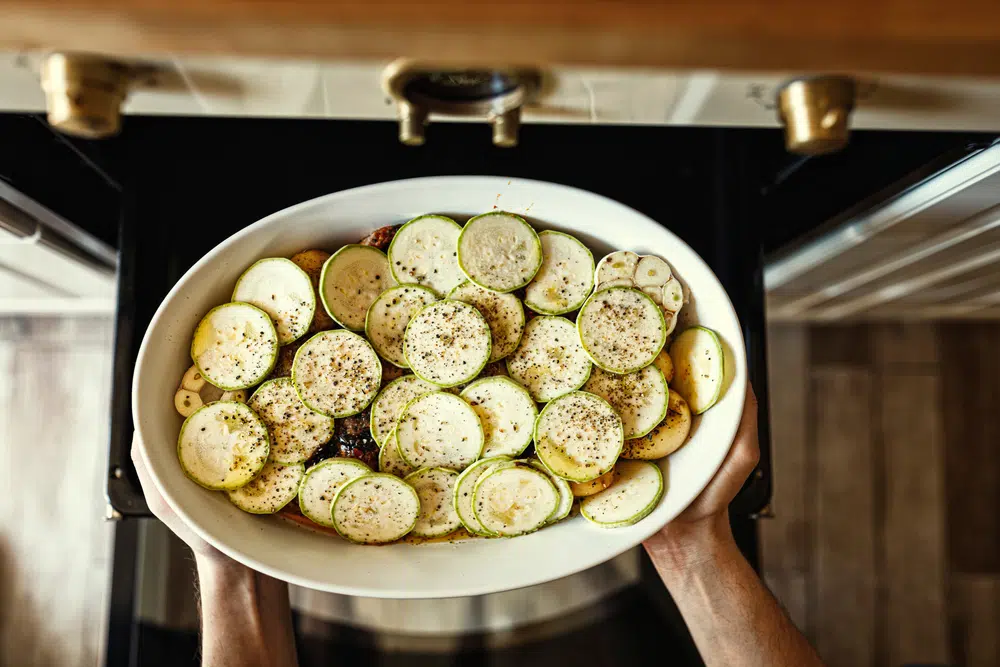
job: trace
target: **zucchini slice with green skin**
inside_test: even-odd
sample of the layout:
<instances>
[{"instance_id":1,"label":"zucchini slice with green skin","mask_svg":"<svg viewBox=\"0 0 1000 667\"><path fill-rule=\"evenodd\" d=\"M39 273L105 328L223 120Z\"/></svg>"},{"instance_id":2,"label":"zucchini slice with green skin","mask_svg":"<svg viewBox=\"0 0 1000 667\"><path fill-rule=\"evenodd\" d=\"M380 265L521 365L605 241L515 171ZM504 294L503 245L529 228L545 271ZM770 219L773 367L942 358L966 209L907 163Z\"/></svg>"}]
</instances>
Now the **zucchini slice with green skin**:
<instances>
[{"instance_id":1,"label":"zucchini slice with green skin","mask_svg":"<svg viewBox=\"0 0 1000 667\"><path fill-rule=\"evenodd\" d=\"M457 242L457 259L462 272L474 283L486 289L504 293L513 291L527 285L538 271L542 263L542 247L536 232L522 217L507 212L496 211L472 217L464 226Z\"/></svg>"},{"instance_id":2,"label":"zucchini slice with green skin","mask_svg":"<svg viewBox=\"0 0 1000 667\"><path fill-rule=\"evenodd\" d=\"M426 538L442 537L452 533L462 526L454 505L453 498L459 473L447 468L423 468L406 476L404 481L414 488L420 500L420 515L412 531L413 535Z\"/></svg>"},{"instance_id":3,"label":"zucchini slice with green skin","mask_svg":"<svg viewBox=\"0 0 1000 667\"><path fill-rule=\"evenodd\" d=\"M616 480L610 487L581 501L581 513L588 521L607 528L629 526L639 521L653 511L664 493L664 483L661 470L656 464L646 461L626 461L620 461L616 468Z\"/></svg>"},{"instance_id":4,"label":"zucchini slice with green skin","mask_svg":"<svg viewBox=\"0 0 1000 667\"><path fill-rule=\"evenodd\" d=\"M291 260L284 258L265 258L254 263L238 279L232 295L232 301L249 303L266 312L274 322L280 346L285 345L298 339L306 333L312 321L316 305L316 299L309 276Z\"/></svg>"},{"instance_id":5,"label":"zucchini slice with green skin","mask_svg":"<svg viewBox=\"0 0 1000 667\"><path fill-rule=\"evenodd\" d=\"M512 462L491 467L475 484L473 508L475 517L485 530L502 537L512 537L530 533L546 524L549 518L555 514L560 504L560 495L548 474L529 465Z\"/></svg>"},{"instance_id":6,"label":"zucchini slice with green skin","mask_svg":"<svg viewBox=\"0 0 1000 667\"><path fill-rule=\"evenodd\" d=\"M688 405L682 396L676 391L670 391L668 412L662 421L649 433L639 438L626 440L620 457L627 459L650 460L658 460L671 454L685 444L692 424L692 416Z\"/></svg>"},{"instance_id":7,"label":"zucchini slice with green skin","mask_svg":"<svg viewBox=\"0 0 1000 667\"><path fill-rule=\"evenodd\" d=\"M220 401L204 405L185 420L179 433L177 451L180 464L186 475L201 486L213 490L233 490L246 484L265 467L269 453L269 438L265 423L244 403Z\"/></svg>"},{"instance_id":8,"label":"zucchini slice with green skin","mask_svg":"<svg viewBox=\"0 0 1000 667\"><path fill-rule=\"evenodd\" d=\"M511 379L503 376L493 376L476 380L465 388L460 395L475 411L479 418L483 429L485 440L482 456L487 457L502 455L514 457L519 456L531 442L534 424L538 414L537 406L527 390Z\"/></svg>"},{"instance_id":9,"label":"zucchini slice with green skin","mask_svg":"<svg viewBox=\"0 0 1000 667\"><path fill-rule=\"evenodd\" d=\"M399 454L394 434L392 432L381 446L379 451L378 462L379 472L390 474L404 479L410 473L414 472L414 468L405 462Z\"/></svg>"},{"instance_id":10,"label":"zucchini slice with green skin","mask_svg":"<svg viewBox=\"0 0 1000 667\"><path fill-rule=\"evenodd\" d=\"M621 420L616 412L603 398L587 392L577 391L560 397L548 403L541 412L536 423L534 437L537 456L551 472L565 479L575 482L585 482L601 476L614 466L623 446L623 429Z\"/></svg>"},{"instance_id":11,"label":"zucchini slice with green skin","mask_svg":"<svg viewBox=\"0 0 1000 667\"><path fill-rule=\"evenodd\" d=\"M298 492L300 483L305 473L303 464L284 465L273 461L268 461L257 476L240 488L228 492L229 501L244 511L253 514L275 514L295 498Z\"/></svg>"},{"instance_id":12,"label":"zucchini slice with green skin","mask_svg":"<svg viewBox=\"0 0 1000 667\"><path fill-rule=\"evenodd\" d=\"M489 471L495 464L510 462L511 458L504 456L497 456L476 461L460 473L455 485L453 500L455 510L461 522L469 532L477 535L489 537L496 536L496 534L485 530L475 515L473 506L475 486L481 476Z\"/></svg>"},{"instance_id":13,"label":"zucchini slice with green skin","mask_svg":"<svg viewBox=\"0 0 1000 667\"><path fill-rule=\"evenodd\" d=\"M440 296L444 296L465 279L457 260L457 246L462 227L452 219L441 215L424 215L411 220L398 229L388 248L388 257L392 274L398 283L413 283L429 287Z\"/></svg>"},{"instance_id":14,"label":"zucchini slice with green skin","mask_svg":"<svg viewBox=\"0 0 1000 667\"><path fill-rule=\"evenodd\" d=\"M404 368L408 367L403 351L403 336L410 319L425 306L437 300L437 296L431 289L417 285L399 285L389 288L380 294L370 306L365 322L365 333L375 349L382 358L396 366Z\"/></svg>"},{"instance_id":15,"label":"zucchini slice with green skin","mask_svg":"<svg viewBox=\"0 0 1000 667\"><path fill-rule=\"evenodd\" d=\"M358 331L364 330L367 312L373 301L386 289L395 283L386 254L374 247L357 244L351 244L341 248L324 263L318 290L324 307L329 315L338 323L349 330Z\"/></svg>"},{"instance_id":16,"label":"zucchini slice with green skin","mask_svg":"<svg viewBox=\"0 0 1000 667\"><path fill-rule=\"evenodd\" d=\"M405 331L403 341L404 356L411 370L420 378L444 388L462 384L475 378L488 362L491 354L491 333L486 321L476 308L460 301L452 300L443 300L429 304L412 317Z\"/></svg>"},{"instance_id":17,"label":"zucchini slice with green skin","mask_svg":"<svg viewBox=\"0 0 1000 667\"><path fill-rule=\"evenodd\" d=\"M546 230L538 235L542 247L543 261L540 269L525 291L524 304L537 313L551 315L561 315L578 309L593 291L595 270L593 254L585 245L573 236L558 231Z\"/></svg>"},{"instance_id":18,"label":"zucchini slice with green skin","mask_svg":"<svg viewBox=\"0 0 1000 667\"><path fill-rule=\"evenodd\" d=\"M666 324L662 310L649 296L637 289L625 287L612 287L595 292L582 306L577 318L577 326L582 346L595 365L609 372L623 374L636 371L652 363L661 350L666 340Z\"/></svg>"},{"instance_id":19,"label":"zucchini slice with green skin","mask_svg":"<svg viewBox=\"0 0 1000 667\"><path fill-rule=\"evenodd\" d=\"M420 396L408 403L399 418L395 431L395 437L400 456L407 464L416 469L427 467L446 467L461 471L480 457L484 442L483 430L479 419L473 408L460 397L446 391L438 391Z\"/></svg>"},{"instance_id":20,"label":"zucchini slice with green skin","mask_svg":"<svg viewBox=\"0 0 1000 667\"><path fill-rule=\"evenodd\" d=\"M420 379L414 375L408 374L394 380L382 388L372 405L370 416L370 431L375 442L381 444L391 435L399 417L408 402L423 394L439 390L437 386Z\"/></svg>"},{"instance_id":21,"label":"zucchini slice with green skin","mask_svg":"<svg viewBox=\"0 0 1000 667\"><path fill-rule=\"evenodd\" d=\"M669 391L667 383L660 368L655 363L635 372L624 374L613 374L598 368L593 371L583 389L604 398L612 406L622 419L625 439L639 438L653 430L664 418L667 412Z\"/></svg>"},{"instance_id":22,"label":"zucchini slice with green skin","mask_svg":"<svg viewBox=\"0 0 1000 667\"><path fill-rule=\"evenodd\" d=\"M259 386L247 403L266 425L270 436L270 461L285 465L305 462L334 436L334 419L309 409L301 402L291 379L286 377L268 381Z\"/></svg>"},{"instance_id":23,"label":"zucchini slice with green skin","mask_svg":"<svg viewBox=\"0 0 1000 667\"><path fill-rule=\"evenodd\" d=\"M420 515L420 501L416 492L409 484L394 476L381 473L370 473L355 478L345 483L336 494L331 509L332 520L337 533L349 541L364 544L382 544L395 541L407 535L417 523Z\"/></svg>"},{"instance_id":24,"label":"zucchini slice with green skin","mask_svg":"<svg viewBox=\"0 0 1000 667\"><path fill-rule=\"evenodd\" d=\"M333 500L342 486L354 478L371 473L367 465L356 459L337 457L324 460L308 469L305 473L298 490L298 502L302 514L317 524L334 528L331 512Z\"/></svg>"},{"instance_id":25,"label":"zucchini slice with green skin","mask_svg":"<svg viewBox=\"0 0 1000 667\"><path fill-rule=\"evenodd\" d=\"M378 357L367 340L357 334L344 330L323 331L312 337L297 350L292 367L292 379L300 399L311 410L330 417L342 418L359 413L373 400L380 387L382 367Z\"/></svg>"},{"instance_id":26,"label":"zucchini slice with green skin","mask_svg":"<svg viewBox=\"0 0 1000 667\"><path fill-rule=\"evenodd\" d=\"M270 373L276 363L279 349L278 336L270 316L264 311L248 303L233 302L218 306L209 311L195 329L190 350L192 360L203 377L214 386L226 391L243 389L256 385Z\"/></svg>"},{"instance_id":27,"label":"zucchini slice with green skin","mask_svg":"<svg viewBox=\"0 0 1000 667\"><path fill-rule=\"evenodd\" d=\"M476 308L482 315L490 328L492 347L489 361L493 362L505 358L515 350L521 338L525 324L525 315L522 303L516 296L492 291L481 287L470 281L465 281L450 292L448 298L464 302Z\"/></svg>"},{"instance_id":28,"label":"zucchini slice with green skin","mask_svg":"<svg viewBox=\"0 0 1000 667\"><path fill-rule=\"evenodd\" d=\"M721 394L724 377L724 354L721 342L715 332L704 327L696 326L685 330L674 339L668 351L674 364L675 371L673 386L687 401L693 414L701 414L716 404Z\"/></svg>"},{"instance_id":29,"label":"zucchini slice with green skin","mask_svg":"<svg viewBox=\"0 0 1000 667\"><path fill-rule=\"evenodd\" d=\"M578 389L587 381L592 369L591 361L580 343L580 338L573 323L566 318L551 316L538 316L528 322L518 348L505 360L510 377L526 388L537 402L546 402Z\"/></svg>"},{"instance_id":30,"label":"zucchini slice with green skin","mask_svg":"<svg viewBox=\"0 0 1000 667\"><path fill-rule=\"evenodd\" d=\"M571 512L575 498L574 494L569 482L553 473L538 459L532 458L527 460L527 463L532 466L548 475L550 480L555 486L559 494L560 500L554 512L546 521L547 524L555 523L567 517Z\"/></svg>"}]
</instances>

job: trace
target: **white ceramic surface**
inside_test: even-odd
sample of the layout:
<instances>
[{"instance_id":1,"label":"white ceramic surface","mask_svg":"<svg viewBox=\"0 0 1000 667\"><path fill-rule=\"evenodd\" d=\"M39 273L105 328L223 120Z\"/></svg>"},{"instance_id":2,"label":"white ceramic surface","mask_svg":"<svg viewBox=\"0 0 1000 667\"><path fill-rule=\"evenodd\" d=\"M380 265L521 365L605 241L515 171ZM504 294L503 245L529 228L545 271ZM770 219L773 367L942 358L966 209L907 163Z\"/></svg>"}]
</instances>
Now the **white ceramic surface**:
<instances>
[{"instance_id":1,"label":"white ceramic surface","mask_svg":"<svg viewBox=\"0 0 1000 667\"><path fill-rule=\"evenodd\" d=\"M670 219L658 223L619 203L585 191L548 183L517 179L463 176L424 178L378 184L327 195L280 211L243 229L213 249L181 278L158 309L143 340L133 378L133 416L152 478L174 511L201 536L230 556L262 572L305 587L358 596L401 598L435 598L485 594L549 581L597 565L633 547L678 515L711 479L727 453L742 411L747 374L742 332L728 295L703 260L669 230ZM502 540L464 540L454 543L402 544L378 547L359 546L273 518L242 513L221 493L208 492L186 478L176 460L176 439L182 419L174 410L172 397L182 372L190 365L189 344L194 326L211 307L227 301L238 276L252 262L265 256L287 256L309 247L332 249L358 240L379 226L403 222L422 213L439 212L462 220L496 207L522 214L540 230L548 228L570 232L588 244L597 258L614 248L666 257L690 294L680 324L696 322L718 331L726 346L727 386L719 403L694 423L689 443L662 463L667 490L655 511L634 526L609 530L598 528L577 516L524 537Z\"/></svg>"}]
</instances>

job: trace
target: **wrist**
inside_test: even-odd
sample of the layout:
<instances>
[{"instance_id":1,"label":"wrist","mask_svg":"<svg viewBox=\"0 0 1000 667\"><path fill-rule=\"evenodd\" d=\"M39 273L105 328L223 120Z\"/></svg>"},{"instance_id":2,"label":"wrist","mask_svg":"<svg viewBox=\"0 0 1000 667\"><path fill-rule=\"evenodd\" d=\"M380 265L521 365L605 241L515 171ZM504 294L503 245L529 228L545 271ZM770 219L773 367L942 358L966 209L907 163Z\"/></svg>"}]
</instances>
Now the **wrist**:
<instances>
[{"instance_id":1,"label":"wrist","mask_svg":"<svg viewBox=\"0 0 1000 667\"><path fill-rule=\"evenodd\" d=\"M662 576L666 577L678 573L690 573L695 569L714 566L739 554L729 523L727 511L705 517L696 521L676 521L667 525L658 533L647 540L644 545L651 560Z\"/></svg>"}]
</instances>

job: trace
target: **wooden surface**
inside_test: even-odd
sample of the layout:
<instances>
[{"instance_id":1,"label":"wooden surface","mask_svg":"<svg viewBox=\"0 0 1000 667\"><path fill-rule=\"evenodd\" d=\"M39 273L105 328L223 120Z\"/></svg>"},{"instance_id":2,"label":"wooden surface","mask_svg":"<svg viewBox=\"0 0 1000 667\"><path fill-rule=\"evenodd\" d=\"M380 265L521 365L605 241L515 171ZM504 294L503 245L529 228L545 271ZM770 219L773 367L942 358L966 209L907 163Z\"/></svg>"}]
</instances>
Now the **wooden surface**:
<instances>
[{"instance_id":1,"label":"wooden surface","mask_svg":"<svg viewBox=\"0 0 1000 667\"><path fill-rule=\"evenodd\" d=\"M97 665L104 643L105 601L110 564L112 525L104 521L103 489L111 370L111 320L0 319L0 450L3 456L0 509L0 664L21 667L58 665L64 667Z\"/></svg>"},{"instance_id":2,"label":"wooden surface","mask_svg":"<svg viewBox=\"0 0 1000 667\"><path fill-rule=\"evenodd\" d=\"M531 3L462 3L451 0L421 2L334 0L5 0L0 3L0 49L55 48L114 53L189 52L347 59L413 57L453 62L550 63L609 66L812 71L904 72L1000 75L1000 4L989 0L848 0L814 3L780 0L748 3L737 0L654 2L646 0L541 0Z\"/></svg>"},{"instance_id":3,"label":"wooden surface","mask_svg":"<svg viewBox=\"0 0 1000 667\"><path fill-rule=\"evenodd\" d=\"M920 664L994 667L1000 663L1000 458L997 448L1000 418L1000 325L988 323L944 324L926 323L820 327L773 325L769 328L769 351L775 519L761 526L762 562L766 582L831 667Z\"/></svg>"}]
</instances>

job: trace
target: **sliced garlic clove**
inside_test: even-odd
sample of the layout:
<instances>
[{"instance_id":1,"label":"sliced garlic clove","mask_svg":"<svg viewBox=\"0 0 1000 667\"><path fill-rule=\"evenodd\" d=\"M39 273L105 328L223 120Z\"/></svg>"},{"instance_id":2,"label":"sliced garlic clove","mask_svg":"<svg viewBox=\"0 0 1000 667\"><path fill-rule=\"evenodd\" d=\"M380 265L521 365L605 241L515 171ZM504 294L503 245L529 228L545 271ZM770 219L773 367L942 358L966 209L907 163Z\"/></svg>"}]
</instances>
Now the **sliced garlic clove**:
<instances>
[{"instance_id":1,"label":"sliced garlic clove","mask_svg":"<svg viewBox=\"0 0 1000 667\"><path fill-rule=\"evenodd\" d=\"M200 392L206 381L197 367L197 366L192 365L183 375L180 388L193 392Z\"/></svg>"},{"instance_id":2,"label":"sliced garlic clove","mask_svg":"<svg viewBox=\"0 0 1000 667\"><path fill-rule=\"evenodd\" d=\"M184 389L179 389L175 394L174 401L175 407L179 414L186 418L202 407L203 403L198 393Z\"/></svg>"},{"instance_id":3,"label":"sliced garlic clove","mask_svg":"<svg viewBox=\"0 0 1000 667\"><path fill-rule=\"evenodd\" d=\"M662 287L662 307L666 310L674 313L679 312L684 303L684 299L682 286L676 278L672 278Z\"/></svg>"},{"instance_id":4,"label":"sliced garlic clove","mask_svg":"<svg viewBox=\"0 0 1000 667\"><path fill-rule=\"evenodd\" d=\"M595 289L595 291L600 291L612 287L628 287L630 288L634 286L631 279L615 279L599 283Z\"/></svg>"},{"instance_id":5,"label":"sliced garlic clove","mask_svg":"<svg viewBox=\"0 0 1000 667\"><path fill-rule=\"evenodd\" d=\"M225 391L219 400L224 401L231 401L235 402L246 403L247 399L246 390L236 390L234 391Z\"/></svg>"},{"instance_id":6,"label":"sliced garlic clove","mask_svg":"<svg viewBox=\"0 0 1000 667\"><path fill-rule=\"evenodd\" d=\"M625 279L631 280L634 274L636 266L639 260L639 256L630 251L616 251L602 258L598 264L595 273L595 283L599 284L614 280Z\"/></svg>"},{"instance_id":7,"label":"sliced garlic clove","mask_svg":"<svg viewBox=\"0 0 1000 667\"><path fill-rule=\"evenodd\" d=\"M647 286L648 287L642 287L642 291L650 297L657 305L661 305L662 299L662 288L659 286L655 286L651 287Z\"/></svg>"},{"instance_id":8,"label":"sliced garlic clove","mask_svg":"<svg viewBox=\"0 0 1000 667\"><path fill-rule=\"evenodd\" d=\"M635 284L640 287L656 287L661 286L668 282L672 277L672 273L669 264L664 260L656 256L649 255L641 257L636 266L633 279Z\"/></svg>"},{"instance_id":9,"label":"sliced garlic clove","mask_svg":"<svg viewBox=\"0 0 1000 667\"><path fill-rule=\"evenodd\" d=\"M676 328L678 318L676 313L674 313L664 310L664 318L666 325L666 329L665 336L670 336Z\"/></svg>"}]
</instances>

